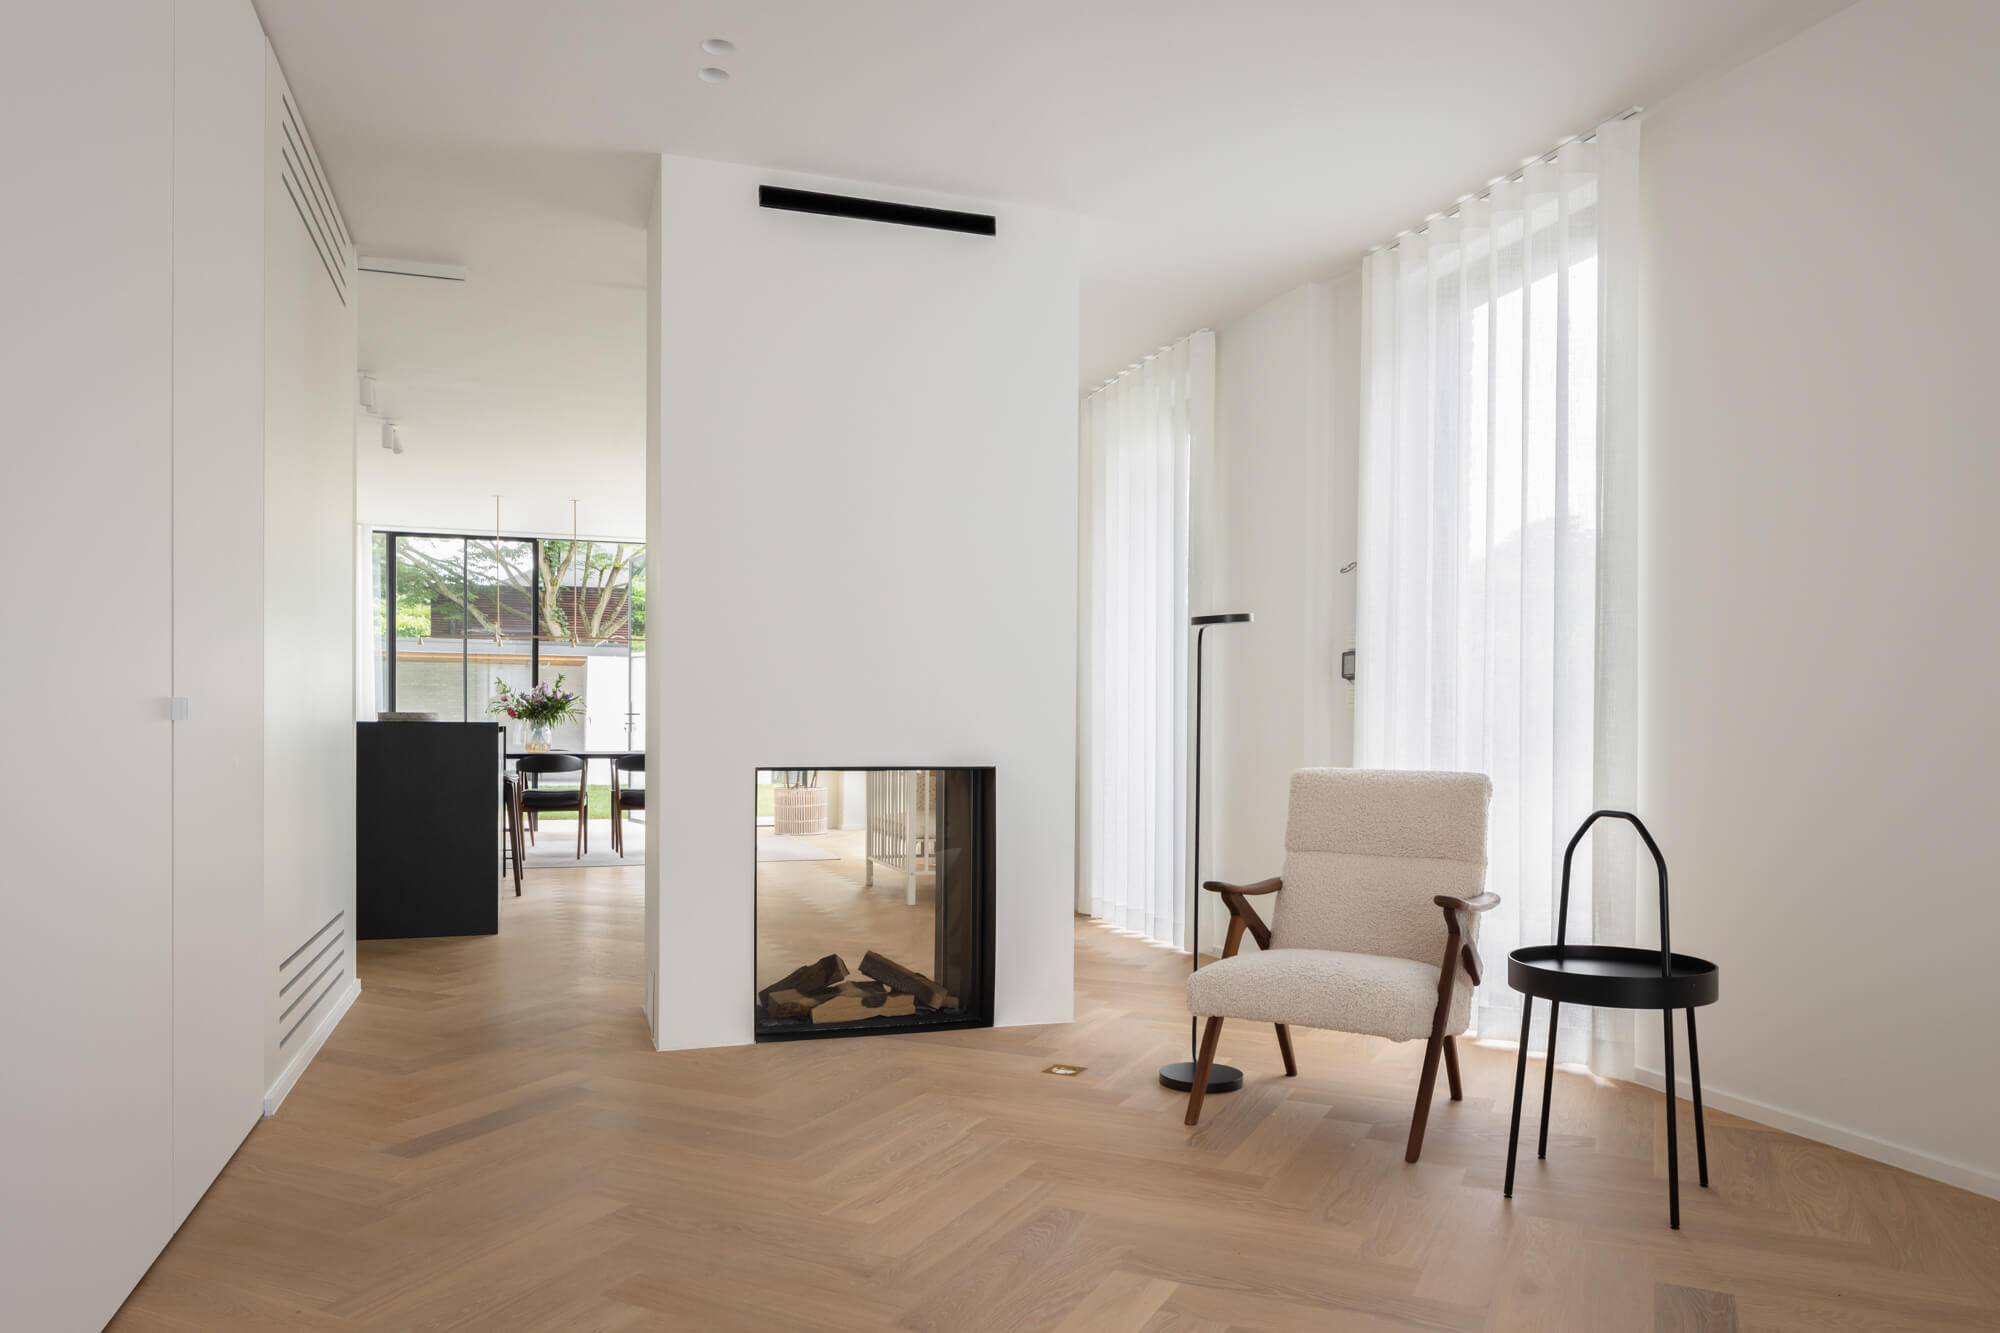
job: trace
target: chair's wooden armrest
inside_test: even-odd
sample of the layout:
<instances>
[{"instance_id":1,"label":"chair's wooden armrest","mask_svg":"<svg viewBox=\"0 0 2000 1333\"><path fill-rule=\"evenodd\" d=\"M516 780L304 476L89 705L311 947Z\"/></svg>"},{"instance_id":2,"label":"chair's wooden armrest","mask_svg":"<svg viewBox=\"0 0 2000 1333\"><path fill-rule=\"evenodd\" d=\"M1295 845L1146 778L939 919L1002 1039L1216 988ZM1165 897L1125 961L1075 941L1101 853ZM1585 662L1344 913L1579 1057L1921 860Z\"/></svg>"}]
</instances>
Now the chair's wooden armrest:
<instances>
[{"instance_id":1,"label":"chair's wooden armrest","mask_svg":"<svg viewBox=\"0 0 2000 1333\"><path fill-rule=\"evenodd\" d=\"M1202 886L1205 890L1220 893L1233 893L1245 895L1258 895L1276 892L1282 888L1282 878L1273 877L1253 884L1239 885L1215 881L1205 882Z\"/></svg>"},{"instance_id":2,"label":"chair's wooden armrest","mask_svg":"<svg viewBox=\"0 0 2000 1333\"><path fill-rule=\"evenodd\" d=\"M1243 933L1248 932L1263 949L1271 948L1271 931L1249 900L1250 895L1265 895L1278 891L1282 886L1282 880L1276 877L1249 885L1237 885L1216 881L1205 882L1202 888L1220 895L1231 916L1231 929L1223 954L1225 958L1235 955Z\"/></svg>"},{"instance_id":3,"label":"chair's wooden armrest","mask_svg":"<svg viewBox=\"0 0 2000 1333\"><path fill-rule=\"evenodd\" d=\"M1434 903L1442 909L1451 940L1446 957L1447 969L1454 952L1475 986L1482 980L1482 969L1480 957L1468 938L1462 938L1459 912L1482 913L1499 905L1501 899L1499 895L1489 892L1483 892L1468 899L1442 894L1434 896Z\"/></svg>"}]
</instances>

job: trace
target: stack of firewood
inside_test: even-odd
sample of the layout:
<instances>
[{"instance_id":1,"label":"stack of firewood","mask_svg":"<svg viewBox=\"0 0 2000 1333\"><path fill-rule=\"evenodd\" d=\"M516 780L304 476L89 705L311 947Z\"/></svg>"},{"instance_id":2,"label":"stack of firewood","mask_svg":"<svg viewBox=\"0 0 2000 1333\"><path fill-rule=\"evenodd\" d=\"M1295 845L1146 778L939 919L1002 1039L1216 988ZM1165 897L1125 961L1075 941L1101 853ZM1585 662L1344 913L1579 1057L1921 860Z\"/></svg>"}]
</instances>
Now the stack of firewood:
<instances>
[{"instance_id":1,"label":"stack of firewood","mask_svg":"<svg viewBox=\"0 0 2000 1333\"><path fill-rule=\"evenodd\" d=\"M814 1025L913 1016L920 1010L927 1012L955 1008L959 1001L937 981L871 950L865 954L857 974L850 978L848 966L838 955L830 954L798 969L758 993L762 1015L771 1020L810 1018Z\"/></svg>"}]
</instances>

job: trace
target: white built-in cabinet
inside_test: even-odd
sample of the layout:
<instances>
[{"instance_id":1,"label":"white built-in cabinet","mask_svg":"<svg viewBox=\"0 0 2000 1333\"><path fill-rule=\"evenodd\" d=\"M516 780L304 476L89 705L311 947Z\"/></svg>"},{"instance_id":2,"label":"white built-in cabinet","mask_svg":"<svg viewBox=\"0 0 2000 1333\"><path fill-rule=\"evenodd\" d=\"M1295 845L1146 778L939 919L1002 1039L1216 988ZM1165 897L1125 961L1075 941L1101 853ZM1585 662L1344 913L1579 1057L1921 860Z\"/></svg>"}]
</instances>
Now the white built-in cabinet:
<instances>
[{"instance_id":1,"label":"white built-in cabinet","mask_svg":"<svg viewBox=\"0 0 2000 1333\"><path fill-rule=\"evenodd\" d=\"M354 956L356 598L359 570L355 521L355 453L358 386L355 251L298 102L267 50L263 174L264 220L263 718L264 1044L267 1111L274 1111L357 991Z\"/></svg>"},{"instance_id":2,"label":"white built-in cabinet","mask_svg":"<svg viewBox=\"0 0 2000 1333\"><path fill-rule=\"evenodd\" d=\"M285 961L312 927L352 920L353 325L351 241L324 259L308 246L297 215L270 206L283 181L281 107L303 128L248 0L34 0L9 8L0 53L0 402L0 467L12 608L0 621L0 726L9 746L0 801L0 1255L0 1328L59 1332L104 1324L355 993L351 945L326 952L310 978ZM320 210L336 218L330 187L314 161ZM306 300L304 270L327 294Z\"/></svg>"},{"instance_id":3,"label":"white built-in cabinet","mask_svg":"<svg viewBox=\"0 0 2000 1333\"><path fill-rule=\"evenodd\" d=\"M254 595L263 559L265 151L265 41L249 7L220 0L176 0L174 307L173 553L175 693L187 699L187 719L173 725L174 1039L175 1168L172 1221L178 1226L259 1116L264 1086L262 1062L243 1055L262 1041L263 882L261 850L250 836L262 827L263 622Z\"/></svg>"}]
</instances>

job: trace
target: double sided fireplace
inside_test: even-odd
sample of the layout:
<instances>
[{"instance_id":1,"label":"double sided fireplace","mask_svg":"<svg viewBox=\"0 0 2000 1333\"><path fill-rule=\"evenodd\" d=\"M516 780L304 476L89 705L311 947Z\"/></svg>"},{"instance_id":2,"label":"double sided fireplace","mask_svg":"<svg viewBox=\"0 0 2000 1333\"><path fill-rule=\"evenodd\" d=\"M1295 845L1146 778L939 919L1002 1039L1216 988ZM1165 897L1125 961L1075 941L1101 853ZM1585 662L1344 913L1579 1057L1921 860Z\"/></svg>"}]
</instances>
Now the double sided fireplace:
<instances>
[{"instance_id":1,"label":"double sided fireplace","mask_svg":"<svg viewBox=\"0 0 2000 1333\"><path fill-rule=\"evenodd\" d=\"M994 918L994 769L981 766L913 769L769 769L757 773L755 1029L759 1041L984 1026L993 1022Z\"/></svg>"}]
</instances>

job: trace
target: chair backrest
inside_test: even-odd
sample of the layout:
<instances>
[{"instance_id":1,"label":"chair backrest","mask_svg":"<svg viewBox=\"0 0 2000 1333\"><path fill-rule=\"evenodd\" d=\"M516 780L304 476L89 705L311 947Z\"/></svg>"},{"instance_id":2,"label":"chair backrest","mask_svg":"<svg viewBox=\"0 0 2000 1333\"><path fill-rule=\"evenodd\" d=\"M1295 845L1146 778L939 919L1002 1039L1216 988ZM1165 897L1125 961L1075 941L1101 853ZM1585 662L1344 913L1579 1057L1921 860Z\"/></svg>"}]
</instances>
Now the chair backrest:
<instances>
[{"instance_id":1,"label":"chair backrest","mask_svg":"<svg viewBox=\"0 0 2000 1333\"><path fill-rule=\"evenodd\" d=\"M1436 965L1442 956L1448 929L1433 895L1469 897L1482 891L1486 864L1486 830L1491 781L1481 774L1307 768L1292 775L1282 890L1276 897L1273 948L1308 948L1408 958Z\"/></svg>"},{"instance_id":2,"label":"chair backrest","mask_svg":"<svg viewBox=\"0 0 2000 1333\"><path fill-rule=\"evenodd\" d=\"M617 770L625 772L645 772L645 753L632 753L614 757L613 764Z\"/></svg>"},{"instance_id":3,"label":"chair backrest","mask_svg":"<svg viewBox=\"0 0 2000 1333\"><path fill-rule=\"evenodd\" d=\"M516 762L517 772L524 774L543 774L580 772L586 768L586 760L582 757L571 753L549 752L522 755Z\"/></svg>"}]
</instances>

